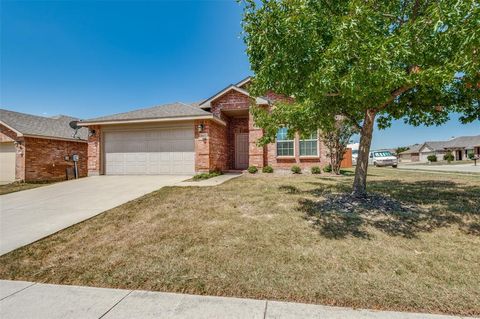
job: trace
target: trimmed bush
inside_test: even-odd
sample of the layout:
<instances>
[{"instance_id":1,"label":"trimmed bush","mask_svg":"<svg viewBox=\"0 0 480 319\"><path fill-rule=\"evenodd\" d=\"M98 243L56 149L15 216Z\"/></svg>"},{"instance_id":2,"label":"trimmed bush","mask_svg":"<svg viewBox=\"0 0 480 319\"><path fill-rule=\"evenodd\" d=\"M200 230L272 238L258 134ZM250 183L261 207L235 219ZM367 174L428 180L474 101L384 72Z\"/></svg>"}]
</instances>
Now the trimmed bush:
<instances>
[{"instance_id":1,"label":"trimmed bush","mask_svg":"<svg viewBox=\"0 0 480 319\"><path fill-rule=\"evenodd\" d=\"M473 153L469 153L468 156L469 159L472 160L475 158L475 154Z\"/></svg>"},{"instance_id":2,"label":"trimmed bush","mask_svg":"<svg viewBox=\"0 0 480 319\"><path fill-rule=\"evenodd\" d=\"M213 171L208 173L204 173L196 174L197 175L193 176L193 180L196 181L204 180L218 176L222 175L223 173L220 171Z\"/></svg>"},{"instance_id":3,"label":"trimmed bush","mask_svg":"<svg viewBox=\"0 0 480 319\"><path fill-rule=\"evenodd\" d=\"M437 162L437 156L435 155L429 155L427 158L428 161L431 162Z\"/></svg>"},{"instance_id":4,"label":"trimmed bush","mask_svg":"<svg viewBox=\"0 0 480 319\"><path fill-rule=\"evenodd\" d=\"M453 156L452 151L451 153L450 151L446 153L443 158L445 158L443 159L449 162L447 163L449 163L454 160L454 154Z\"/></svg>"},{"instance_id":5,"label":"trimmed bush","mask_svg":"<svg viewBox=\"0 0 480 319\"><path fill-rule=\"evenodd\" d=\"M262 172L265 173L273 173L273 168L270 166L265 166L264 168L263 166Z\"/></svg>"},{"instance_id":6,"label":"trimmed bush","mask_svg":"<svg viewBox=\"0 0 480 319\"><path fill-rule=\"evenodd\" d=\"M258 168L255 166L249 166L247 170L249 173L254 174L258 172Z\"/></svg>"},{"instance_id":7,"label":"trimmed bush","mask_svg":"<svg viewBox=\"0 0 480 319\"><path fill-rule=\"evenodd\" d=\"M299 166L295 165L291 167L291 169L292 173L297 174L301 174L301 168Z\"/></svg>"},{"instance_id":8,"label":"trimmed bush","mask_svg":"<svg viewBox=\"0 0 480 319\"><path fill-rule=\"evenodd\" d=\"M316 166L312 166L314 167L311 167L311 173L314 174L320 174L321 172L321 171L320 167Z\"/></svg>"},{"instance_id":9,"label":"trimmed bush","mask_svg":"<svg viewBox=\"0 0 480 319\"><path fill-rule=\"evenodd\" d=\"M324 168L323 166L323 171L327 173L328 173L332 172L332 168L331 164L326 165Z\"/></svg>"}]
</instances>

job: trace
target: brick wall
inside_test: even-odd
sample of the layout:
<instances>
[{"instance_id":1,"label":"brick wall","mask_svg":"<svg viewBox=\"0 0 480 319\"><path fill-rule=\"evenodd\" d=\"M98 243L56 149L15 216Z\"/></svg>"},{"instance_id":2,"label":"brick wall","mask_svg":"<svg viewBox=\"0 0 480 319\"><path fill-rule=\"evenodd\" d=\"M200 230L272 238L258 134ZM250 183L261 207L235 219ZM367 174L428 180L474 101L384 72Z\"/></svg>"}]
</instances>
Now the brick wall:
<instances>
[{"instance_id":1,"label":"brick wall","mask_svg":"<svg viewBox=\"0 0 480 319\"><path fill-rule=\"evenodd\" d=\"M101 171L101 126L89 126L89 132L95 129L95 134L89 134L88 141L88 156L87 160L88 176L93 176L100 175Z\"/></svg>"},{"instance_id":2,"label":"brick wall","mask_svg":"<svg viewBox=\"0 0 480 319\"><path fill-rule=\"evenodd\" d=\"M300 147L300 139L297 133L294 139L294 157L277 157L276 152L276 143L267 144L267 148L266 155L267 158L266 163L274 168L281 169L290 169L293 165L297 165L303 169L307 169L313 166L318 166L322 167L327 165L329 163L329 159L327 157L327 150L320 138L318 146L318 156L304 157L300 157L299 151Z\"/></svg>"},{"instance_id":3,"label":"brick wall","mask_svg":"<svg viewBox=\"0 0 480 319\"><path fill-rule=\"evenodd\" d=\"M220 111L225 110L248 110L251 104L252 99L244 94L241 93L234 90L232 90L225 94L213 102L212 103L211 112L219 118L228 120L229 119L224 117L226 116Z\"/></svg>"},{"instance_id":4,"label":"brick wall","mask_svg":"<svg viewBox=\"0 0 480 319\"><path fill-rule=\"evenodd\" d=\"M195 170L199 172L206 172L216 170L224 171L228 169L227 134L227 128L223 125L211 120L198 120L194 122L195 128ZM202 123L204 127L202 132L199 132L197 128Z\"/></svg>"},{"instance_id":5,"label":"brick wall","mask_svg":"<svg viewBox=\"0 0 480 319\"><path fill-rule=\"evenodd\" d=\"M67 155L71 157L74 154L78 154L80 159L78 163L79 176L83 177L87 176L87 143L81 142L25 137L25 181L43 181L62 180L66 179L66 168L75 166L73 161L63 159Z\"/></svg>"},{"instance_id":6,"label":"brick wall","mask_svg":"<svg viewBox=\"0 0 480 319\"><path fill-rule=\"evenodd\" d=\"M248 123L249 131L249 166L263 167L266 163L265 162L265 157L266 147L258 146L257 143L258 139L263 136L263 130L255 126L254 120L252 114L249 113L249 125Z\"/></svg>"}]
</instances>

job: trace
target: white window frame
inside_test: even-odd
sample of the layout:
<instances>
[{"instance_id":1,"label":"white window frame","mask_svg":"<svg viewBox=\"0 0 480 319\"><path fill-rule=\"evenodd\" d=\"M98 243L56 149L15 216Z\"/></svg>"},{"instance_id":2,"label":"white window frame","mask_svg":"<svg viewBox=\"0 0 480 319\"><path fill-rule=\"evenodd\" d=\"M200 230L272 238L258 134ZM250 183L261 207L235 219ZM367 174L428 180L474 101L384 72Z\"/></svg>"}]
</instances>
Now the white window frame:
<instances>
[{"instance_id":1,"label":"white window frame","mask_svg":"<svg viewBox=\"0 0 480 319\"><path fill-rule=\"evenodd\" d=\"M315 158L319 156L319 146L320 148L319 141L319 135L317 131L315 134L316 135L316 139L312 139L311 137L313 134L310 135L310 138L306 139L299 139L299 156L302 158L310 158L315 157ZM306 155L302 155L301 152L302 146L301 148L301 143L304 142L314 142L312 141L316 141L316 154Z\"/></svg>"},{"instance_id":2,"label":"white window frame","mask_svg":"<svg viewBox=\"0 0 480 319\"><path fill-rule=\"evenodd\" d=\"M277 138L276 139L276 157L279 158L293 158L295 157L296 147L295 138L291 139L278 140L278 138ZM281 142L291 142L293 146L293 154L291 155L278 155L278 143ZM282 127L277 130L276 138L278 135L278 131L281 129L286 129L288 135L288 128L284 127ZM287 136L284 137L287 138Z\"/></svg>"}]
</instances>

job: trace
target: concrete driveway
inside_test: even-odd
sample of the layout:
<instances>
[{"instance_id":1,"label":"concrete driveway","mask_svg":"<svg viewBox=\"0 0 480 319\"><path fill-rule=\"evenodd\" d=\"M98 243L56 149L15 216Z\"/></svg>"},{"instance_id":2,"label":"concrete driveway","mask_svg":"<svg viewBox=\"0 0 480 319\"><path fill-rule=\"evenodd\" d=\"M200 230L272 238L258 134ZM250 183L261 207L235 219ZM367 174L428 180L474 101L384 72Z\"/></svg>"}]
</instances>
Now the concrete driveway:
<instances>
[{"instance_id":1,"label":"concrete driveway","mask_svg":"<svg viewBox=\"0 0 480 319\"><path fill-rule=\"evenodd\" d=\"M68 181L0 196L0 255L35 241L129 201L166 186L172 186L192 176L165 176L103 176L91 177Z\"/></svg>"}]
</instances>

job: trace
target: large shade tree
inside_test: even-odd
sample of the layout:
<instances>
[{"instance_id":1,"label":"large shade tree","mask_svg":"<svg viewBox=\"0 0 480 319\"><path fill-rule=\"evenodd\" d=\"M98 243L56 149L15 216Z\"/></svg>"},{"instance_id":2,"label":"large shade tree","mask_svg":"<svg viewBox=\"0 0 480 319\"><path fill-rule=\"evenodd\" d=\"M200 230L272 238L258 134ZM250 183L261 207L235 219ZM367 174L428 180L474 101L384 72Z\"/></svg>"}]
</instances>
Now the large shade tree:
<instances>
[{"instance_id":1,"label":"large shade tree","mask_svg":"<svg viewBox=\"0 0 480 319\"><path fill-rule=\"evenodd\" d=\"M285 125L315 127L320 118L341 115L349 119L360 131L360 144L353 188L354 195L365 196L368 160L375 120L381 128L388 127L393 119L402 119L412 125L440 125L449 119L449 114L453 112L461 113L460 121L464 123L480 120L480 3L473 0L395 0L385 1L351 0L245 0L243 21L244 37L254 77L251 89L253 93L260 95L270 90L294 97L298 103L291 104L285 103L277 106L271 117L275 119L275 113L296 114L287 117ZM268 116L260 112L260 122L268 123Z\"/></svg>"}]
</instances>

